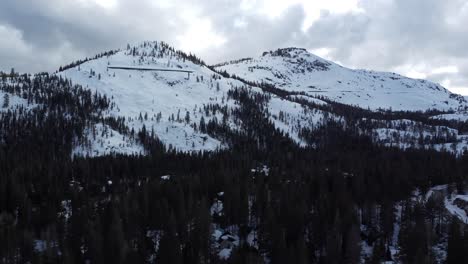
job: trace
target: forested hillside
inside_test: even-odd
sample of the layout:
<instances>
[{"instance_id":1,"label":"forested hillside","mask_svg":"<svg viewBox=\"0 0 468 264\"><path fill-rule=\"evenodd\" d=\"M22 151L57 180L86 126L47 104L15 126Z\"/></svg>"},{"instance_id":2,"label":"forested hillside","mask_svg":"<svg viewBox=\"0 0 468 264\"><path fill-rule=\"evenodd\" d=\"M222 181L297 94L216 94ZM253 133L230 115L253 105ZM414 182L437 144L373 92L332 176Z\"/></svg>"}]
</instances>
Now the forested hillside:
<instances>
[{"instance_id":1,"label":"forested hillside","mask_svg":"<svg viewBox=\"0 0 468 264\"><path fill-rule=\"evenodd\" d=\"M375 111L341 103L325 97L297 94L271 83L248 80L208 66L195 56L182 53L165 44L145 43L110 52L65 66L57 74L1 74L0 91L0 263L332 263L466 263L468 246L467 188L468 156L466 145L467 122L434 118L447 113L446 109L426 111ZM130 72L113 72L106 67L118 62L150 67L183 68L195 71L189 79L164 73Z\"/></svg>"}]
</instances>

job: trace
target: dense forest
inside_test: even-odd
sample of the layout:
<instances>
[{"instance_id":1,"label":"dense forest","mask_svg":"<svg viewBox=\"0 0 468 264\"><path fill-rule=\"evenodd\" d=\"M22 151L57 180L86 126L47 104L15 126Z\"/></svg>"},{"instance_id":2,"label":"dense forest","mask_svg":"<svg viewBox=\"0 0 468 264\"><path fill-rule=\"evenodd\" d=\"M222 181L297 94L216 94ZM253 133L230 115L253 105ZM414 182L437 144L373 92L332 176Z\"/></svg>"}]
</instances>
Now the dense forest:
<instances>
[{"instance_id":1,"label":"dense forest","mask_svg":"<svg viewBox=\"0 0 468 264\"><path fill-rule=\"evenodd\" d=\"M110 98L93 93L64 79L50 75L5 75L0 91L19 96L35 106L31 112L23 107L8 108L0 113L0 263L289 263L379 263L392 260L404 263L437 263L441 258L437 249L440 244L446 247L445 263L468 263L468 226L445 211L443 196L434 194L426 199L424 195L434 186L447 184L448 193L464 193L468 171L468 153L458 157L448 152L419 149L404 150L378 145L353 125L343 126L339 123L330 121L318 129L310 130L304 128L301 135L311 143L311 147L300 147L272 124L264 105L269 100L268 96L250 91L247 86L234 89L227 95L240 106L226 114L240 122L243 130L233 130L222 120L203 121L194 125L202 131L228 142L229 148L212 152L182 153L165 147L150 130L130 131L120 119L103 119L101 113L114 106ZM73 146L83 141L83 129L96 122L103 122L121 133L134 137L144 145L147 155L111 155L92 158L71 155ZM332 111L345 113L348 122L373 115L368 111L333 103ZM379 119L409 118L429 122L445 122L429 120L425 113L379 113ZM218 105L208 105L203 110L212 113L227 111ZM264 89L275 90L267 85L254 84ZM229 257L223 257L222 252L229 252Z\"/></svg>"}]
</instances>

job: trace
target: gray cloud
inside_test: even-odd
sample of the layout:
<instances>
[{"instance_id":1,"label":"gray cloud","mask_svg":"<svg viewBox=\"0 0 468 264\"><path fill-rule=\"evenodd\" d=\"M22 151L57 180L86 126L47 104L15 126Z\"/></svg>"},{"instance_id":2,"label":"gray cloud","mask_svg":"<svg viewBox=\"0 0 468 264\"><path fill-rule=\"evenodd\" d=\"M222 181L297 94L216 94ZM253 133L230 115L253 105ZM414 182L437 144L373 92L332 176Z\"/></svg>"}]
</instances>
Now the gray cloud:
<instances>
[{"instance_id":1,"label":"gray cloud","mask_svg":"<svg viewBox=\"0 0 468 264\"><path fill-rule=\"evenodd\" d=\"M256 10L242 8L238 0L222 0L218 1L192 0L157 1L147 0L119 0L117 6L110 11L88 1L87 5L81 0L4 0L0 9L0 70L9 70L12 66L22 71L56 70L58 66L99 52L124 46L128 42L137 42L143 40L163 40L176 46L190 47L179 38L195 20L208 19L212 26L211 31L225 40L224 44L199 51L198 55L210 63L250 56L257 56L263 51L289 46L297 46L311 49L328 48L331 52L326 56L347 66L399 72L413 70L426 74L429 79L439 82L450 80L450 85L456 87L468 87L468 6L465 0L442 1L436 0L361 0L359 6L363 12L342 13L322 12L320 18L304 33L302 26L306 15L301 5L291 6L278 17L267 17ZM459 73L443 73L433 74L432 70L446 66L456 66ZM194 15L189 20L186 12Z\"/></svg>"},{"instance_id":2,"label":"gray cloud","mask_svg":"<svg viewBox=\"0 0 468 264\"><path fill-rule=\"evenodd\" d=\"M216 62L250 56L257 56L266 50L276 49L287 46L293 46L303 42L303 34L301 27L305 17L304 11L301 6L293 6L287 10L279 17L275 19L268 19L260 17L255 14L245 14L240 13L231 15L228 19L222 17L216 18L215 22L217 26L216 29L226 37L228 41L224 46L219 47L216 51L206 55L208 61L212 62ZM243 22L243 26L236 26L235 19L239 19Z\"/></svg>"},{"instance_id":3,"label":"gray cloud","mask_svg":"<svg viewBox=\"0 0 468 264\"><path fill-rule=\"evenodd\" d=\"M149 1L142 1L137 4L130 0L120 1L117 9L111 12L95 4L84 5L78 1L46 0L7 0L0 10L0 30L0 38L4 43L13 42L25 46L22 53L4 49L0 49L0 69L15 67L23 71L55 70L60 65L104 51L121 47L127 43L156 38L174 42L178 31L178 25L184 26L183 21L172 15L175 10L168 10L152 8ZM2 60L12 53L17 55L17 59Z\"/></svg>"},{"instance_id":4,"label":"gray cloud","mask_svg":"<svg viewBox=\"0 0 468 264\"><path fill-rule=\"evenodd\" d=\"M327 47L332 49L330 57L350 66L388 71L401 68L410 69L424 73L433 81L442 82L449 79L451 86L468 87L468 76L467 72L468 56L468 34L468 4L464 1L459 0L449 1L427 0L396 0L392 1L380 0L364 0L359 3L364 12L360 13L339 15L325 14L307 31L308 39L307 44L309 48ZM459 74L432 74L431 70L447 66L455 66L459 68Z\"/></svg>"}]
</instances>

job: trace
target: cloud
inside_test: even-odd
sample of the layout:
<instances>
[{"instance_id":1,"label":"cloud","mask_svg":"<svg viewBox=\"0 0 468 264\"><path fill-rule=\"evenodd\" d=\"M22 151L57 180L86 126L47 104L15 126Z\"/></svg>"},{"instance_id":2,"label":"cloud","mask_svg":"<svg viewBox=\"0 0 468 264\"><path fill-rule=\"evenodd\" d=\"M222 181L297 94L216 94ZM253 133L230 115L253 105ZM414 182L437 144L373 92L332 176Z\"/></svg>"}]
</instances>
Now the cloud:
<instances>
[{"instance_id":1,"label":"cloud","mask_svg":"<svg viewBox=\"0 0 468 264\"><path fill-rule=\"evenodd\" d=\"M257 56L264 51L289 46L297 46L320 52L328 58L351 67L390 71L422 77L458 88L468 87L468 3L463 0L442 1L436 0L366 0L330 1L296 0L287 1L271 0L220 0L215 2L203 0L4 0L0 12L0 70L9 70L12 66L21 71L53 71L60 65L103 51L122 47L126 44L143 40L163 40L188 52L195 52L206 61L210 63L250 56ZM445 67L457 68L458 72L436 71Z\"/></svg>"},{"instance_id":2,"label":"cloud","mask_svg":"<svg viewBox=\"0 0 468 264\"><path fill-rule=\"evenodd\" d=\"M23 71L37 71L46 70L51 71L57 69L60 64L65 64L75 60L94 55L96 53L122 47L129 42L135 42L148 39L160 39L175 42L176 36L182 32L179 28L187 27L187 22L173 15L177 10L154 7L151 1L137 1L123 0L116 2L115 7L109 7L109 2L104 5L93 0L71 0L67 1L57 0L7 0L0 10L0 25L16 33L16 38L29 48L29 53L19 53L16 61L0 62L0 69L16 67ZM6 36L1 36L2 42L7 40ZM1 53L8 52L2 49Z\"/></svg>"},{"instance_id":3,"label":"cloud","mask_svg":"<svg viewBox=\"0 0 468 264\"><path fill-rule=\"evenodd\" d=\"M360 2L360 8L365 12L341 14L329 14L325 13L307 30L308 40L307 44L310 49L327 48L332 51L326 57L339 61L347 66L380 70L385 71L396 71L402 74L424 77L434 81L448 84L455 87L467 87L464 93L468 94L468 74L464 70L468 62L468 49L464 48L468 46L468 6L466 2L459 0L449 1L427 0L364 0ZM433 71L448 66L459 69L457 73L450 72L438 73Z\"/></svg>"},{"instance_id":4,"label":"cloud","mask_svg":"<svg viewBox=\"0 0 468 264\"><path fill-rule=\"evenodd\" d=\"M227 60L250 56L257 56L266 50L276 49L281 47L292 46L298 43L302 42L303 34L301 28L305 15L304 10L298 5L289 8L282 13L279 17L272 19L260 17L253 13L246 13L232 14L231 19L219 18L213 22L217 25L216 29L227 39L226 43L215 50L207 53L205 56L209 62L219 62ZM238 21L242 21L240 27Z\"/></svg>"}]
</instances>

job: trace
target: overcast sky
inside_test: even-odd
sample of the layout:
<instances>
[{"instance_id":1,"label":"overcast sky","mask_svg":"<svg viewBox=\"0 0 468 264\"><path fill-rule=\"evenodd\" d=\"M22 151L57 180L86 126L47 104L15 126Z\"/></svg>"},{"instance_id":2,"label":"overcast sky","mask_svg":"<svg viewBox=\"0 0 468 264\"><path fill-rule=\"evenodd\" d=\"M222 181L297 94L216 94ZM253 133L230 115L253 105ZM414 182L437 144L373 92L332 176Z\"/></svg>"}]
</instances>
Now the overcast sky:
<instances>
[{"instance_id":1,"label":"overcast sky","mask_svg":"<svg viewBox=\"0 0 468 264\"><path fill-rule=\"evenodd\" d=\"M54 71L61 65L103 51L123 47L127 44L147 40L162 40L184 51L195 53L209 63L215 63L236 58L257 56L266 50L292 46L305 48L318 55L348 67L390 71L416 78L426 78L440 83L453 91L468 95L468 1L464 0L295 0L95 0L1 0L0 13L0 70L9 71L12 67L22 72Z\"/></svg>"}]
</instances>

